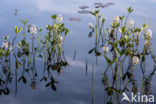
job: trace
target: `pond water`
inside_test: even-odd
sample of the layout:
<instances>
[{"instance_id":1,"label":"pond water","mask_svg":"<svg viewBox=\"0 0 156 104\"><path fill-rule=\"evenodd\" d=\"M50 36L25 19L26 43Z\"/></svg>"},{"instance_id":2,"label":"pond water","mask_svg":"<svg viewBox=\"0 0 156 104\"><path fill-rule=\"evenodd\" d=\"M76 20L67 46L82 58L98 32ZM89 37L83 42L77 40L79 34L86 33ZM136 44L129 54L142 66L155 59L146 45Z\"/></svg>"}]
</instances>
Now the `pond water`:
<instances>
[{"instance_id":1,"label":"pond water","mask_svg":"<svg viewBox=\"0 0 156 104\"><path fill-rule=\"evenodd\" d=\"M95 32L91 38L87 38L90 30L87 23L92 22L95 26L96 22L93 15L87 13L88 10L92 12L95 8L95 3L104 3L102 4L110 3L114 4L103 8L99 7L100 12L106 20L106 26L110 27L110 25L113 21L113 18L117 15L127 15L127 10L125 9L131 6L135 10L130 17L134 19L137 26L141 26L145 20L147 24L150 22L152 33L153 35L151 40L153 52L156 52L155 39L156 41L156 16L155 12L156 8L156 0L110 0L92 0L67 0L69 1L61 0L0 0L0 36L9 35L9 39L12 41L15 35L14 29L15 25L20 26L24 26L19 19L29 20L29 24L33 24L40 28L44 29L43 30L41 38L42 40L47 33L45 28L47 24L52 24L53 22L50 17L53 14L61 14L63 17L63 21L66 25L66 26L70 31L66 38L64 46L64 53L69 66L63 67L63 71L59 75L56 71L52 71L54 79L60 83L55 83L56 91L50 87L44 87L48 82L40 82L40 80L43 76L44 63L42 59L36 58L35 66L38 73L36 80L37 85L34 91L31 86L32 82L32 77L29 77L27 73L25 75L27 78L27 84L22 83L22 81L18 82L17 93L15 97L16 90L15 82L15 75L13 75L13 80L11 84L7 84L10 91L9 95L2 94L0 97L0 104L59 104L88 104L95 103L93 104L111 103L109 96L106 100L106 95L104 94L108 92L102 81L103 77L105 76L104 73L107 67L107 64L103 56L97 57L93 54L88 54L89 50L91 50L95 45ZM149 55L146 61L146 70L144 74L147 78L153 71L155 63L154 63L152 58ZM139 65L137 66L134 74L134 78L137 82L138 92L141 92L141 80L143 75ZM152 94L156 96L156 90L155 75L151 75L152 78L149 84L152 90ZM22 69L18 69L18 79L21 77ZM15 68L14 67L14 59L12 59L11 67ZM113 78L111 77L109 79L109 83L113 83ZM0 46L4 39L0 38ZM106 76L111 76L111 71ZM22 36L19 36L18 40L22 39ZM76 50L76 56L74 60L73 59ZM88 64L86 71L86 59ZM119 103L115 98L115 104ZM125 71L127 67L126 66L122 69ZM119 97L121 102L122 95ZM1 72L0 76L2 76L2 72ZM74 46L76 49L74 51ZM37 44L37 42L34 43ZM128 64L128 62L125 63ZM119 81L116 82L119 83Z\"/></svg>"}]
</instances>

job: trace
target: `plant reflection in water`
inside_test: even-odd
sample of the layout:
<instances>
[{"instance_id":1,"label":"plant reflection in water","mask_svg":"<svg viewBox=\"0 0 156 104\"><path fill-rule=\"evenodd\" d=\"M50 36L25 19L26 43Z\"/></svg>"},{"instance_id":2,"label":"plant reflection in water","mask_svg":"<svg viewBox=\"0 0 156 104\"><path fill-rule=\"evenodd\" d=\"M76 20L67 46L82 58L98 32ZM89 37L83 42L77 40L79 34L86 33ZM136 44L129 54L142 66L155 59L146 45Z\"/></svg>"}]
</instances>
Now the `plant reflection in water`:
<instances>
[{"instance_id":1,"label":"plant reflection in water","mask_svg":"<svg viewBox=\"0 0 156 104\"><path fill-rule=\"evenodd\" d=\"M96 8L93 12L89 12L95 17L96 22L95 26L91 23L88 24L91 31L88 35L91 39L95 32L95 45L88 53L92 55L93 51L96 57L96 66L98 62L97 59L100 56L104 56L104 58L107 64L104 68L104 72L102 80L102 82L104 86L104 103L111 104L117 104L114 102L121 103L120 98L122 97L122 93L125 92L130 93L132 92L136 94L136 93L140 92L141 94L145 94L147 95L152 94L151 89L151 81L154 74L156 70L156 60L152 50L152 45L151 41L152 37L152 32L149 25L143 24L142 27L138 27L134 25L134 21L133 19L129 19L130 14L134 11L133 10L130 6L127 10L129 15L125 16L115 16L110 28L106 28L105 21L106 23L106 19L102 17L99 10L96 10ZM148 68L146 71L146 64L149 59L153 60L151 61L150 65L153 65L153 70L148 77L146 73L147 73ZM142 76L140 72L141 81L140 79L135 79L137 75L136 70L140 70L142 72ZM86 61L86 71L88 66L88 61ZM141 83L141 87L139 90L139 83ZM142 37L139 35L143 33ZM144 44L142 44L142 41L144 41ZM93 85L91 86L95 86L97 85ZM91 90L94 91L94 89Z\"/></svg>"},{"instance_id":2,"label":"plant reflection in water","mask_svg":"<svg viewBox=\"0 0 156 104\"><path fill-rule=\"evenodd\" d=\"M117 102L120 103L120 99L123 92L132 92L137 93L138 91L142 93L147 95L152 93L151 88L151 81L154 74L156 70L156 60L152 50L152 45L151 41L152 37L152 32L149 25L143 24L141 28L134 25L135 23L133 19L129 19L130 14L134 11L131 7L127 9L128 11L128 16L115 16L110 28L105 26L106 19L101 17L99 9L92 12L86 11L95 17L96 22L95 26L91 23L88 24L91 31L88 36L91 38L95 35L95 45L90 51L89 49L89 54L95 53L96 59L96 66L98 62L97 60L99 56L103 56L105 60L106 64L103 62L106 66L104 68L104 72L102 78L102 82L104 86L104 95L105 93L104 102L109 104ZM32 79L30 85L32 89L36 89L37 81L38 71L36 67L36 60L41 59L40 61L44 63L41 81L45 81L45 87L51 87L55 92L56 88L56 84L58 83L53 76L53 71L57 71L57 73L61 73L63 68L69 65L64 55L64 45L65 39L69 31L62 22L63 18L61 15L52 15L53 23L52 25L46 25L47 35L45 35L44 39L41 38L43 29L38 28L34 25L29 25L27 20L25 21L21 19L19 20L23 23L23 27L19 27L15 26L15 36L11 42L8 36L4 36L4 41L0 49L0 63L1 67L0 84L0 95L4 94L6 95L10 94L9 84L15 82L15 95L17 94L18 84L19 82L28 83L28 78ZM95 68L92 64L92 103L94 103L94 94L95 82L94 78L95 74ZM146 64L151 58L151 64L153 69L151 73L147 76ZM136 79L137 75L136 71L140 70L140 74L141 80ZM86 63L86 74L87 76L88 64L89 62L87 58ZM73 47L75 51L73 61L75 60L76 52L76 46ZM17 39L21 33L22 35L23 33L22 40ZM139 83L141 83L141 89L138 88ZM76 22L81 19L75 19ZM142 38L140 34L143 34L143 38ZM140 43L144 42L144 44Z\"/></svg>"},{"instance_id":3,"label":"plant reflection in water","mask_svg":"<svg viewBox=\"0 0 156 104\"><path fill-rule=\"evenodd\" d=\"M58 73L62 73L62 68L68 66L68 63L65 58L64 53L64 45L65 39L69 31L68 28L66 28L64 23L62 23L63 17L60 15L52 15L51 17L53 21L53 25L48 25L46 26L47 32L47 34L44 39L40 39L42 31L42 29L38 28L34 25L28 25L28 20L25 21L21 19L19 20L23 23L23 27L19 27L15 26L15 32L16 34L12 42L10 40L8 36L4 36L4 43L3 41L2 46L0 49L0 63L1 67L0 84L0 94L4 94L7 95L10 93L9 84L13 83L15 79L15 95L17 94L18 82L22 81L25 85L28 81L28 78L31 78L31 85L32 89L36 89L38 72L39 70L36 69L36 60L40 58L43 62L44 63L43 76L40 81L45 81L46 83L45 87L49 87L49 86L55 91L56 89L55 84L58 83L54 78L52 73L54 72L52 71L57 71ZM18 36L22 34L23 34L23 36L22 40L18 40ZM26 35L30 35L30 40L29 39L28 40L29 36ZM41 47L39 46L42 45Z\"/></svg>"}]
</instances>

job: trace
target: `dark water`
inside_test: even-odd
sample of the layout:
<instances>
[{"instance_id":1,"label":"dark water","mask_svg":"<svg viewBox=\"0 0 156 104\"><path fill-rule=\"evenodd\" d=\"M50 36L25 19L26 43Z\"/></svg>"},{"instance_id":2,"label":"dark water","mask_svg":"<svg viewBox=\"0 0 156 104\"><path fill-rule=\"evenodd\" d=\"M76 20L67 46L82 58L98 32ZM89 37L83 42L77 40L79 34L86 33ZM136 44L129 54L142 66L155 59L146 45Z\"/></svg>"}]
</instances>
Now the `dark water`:
<instances>
[{"instance_id":1,"label":"dark water","mask_svg":"<svg viewBox=\"0 0 156 104\"><path fill-rule=\"evenodd\" d=\"M78 11L82 11L81 10L80 6L88 6L87 10L93 11L95 6L94 3L98 2L105 3L111 2L108 0L104 1L100 0L96 1L92 0L70 0L66 1L62 0L0 0L0 32L1 38L5 35L9 35L11 40L13 39L14 31L14 25L23 26L19 19L29 19L29 23L37 26L37 27L45 29L46 24L52 24L52 20L49 18L53 14L62 14L64 23L66 24L70 31L66 39L65 44L65 55L68 62L70 66L63 68L63 72L59 75L55 70L53 73L53 78L60 83L55 84L57 89L56 92L49 87L45 87L46 82L42 82L38 81L42 78L42 71L44 67L43 59L36 58L36 68L38 73L37 82L36 80L37 85L35 91L31 87L31 79L26 74L27 80L26 85L21 82L18 83L18 90L15 98L15 80L10 84L8 86L10 90L10 94L6 95L2 94L0 97L0 104L55 104L92 104L92 64L94 68L94 104L100 104L105 102L109 102L109 100L106 100L104 96L105 92L104 90L105 88L102 82L103 74L106 69L107 65L105 60L103 56L97 58L98 62L96 66L96 58L93 54L89 55L88 51L95 46L95 34L92 38L88 38L88 34L91 30L87 27L89 22L95 23L94 17L92 15L83 13L79 15ZM153 51L156 52L155 40L156 38L155 34L156 32L156 17L155 10L156 0L144 0L140 1L130 0L126 1L122 0L117 1L115 0L110 1L116 4L105 8L101 8L101 12L107 21L106 26L112 23L114 16L119 15L126 15L127 13L126 9L131 5L134 9L134 13L130 16L135 20L135 24L140 26L144 21L144 20L148 23L150 19L151 29L153 33L151 44L152 42ZM149 76L153 70L153 61L150 56L149 56L146 62L146 69L145 76ZM139 66L137 66L137 70L135 70L134 78L138 81L137 85L140 90L141 86L141 79L142 73ZM156 86L155 81L156 76L154 74L150 83L151 85L152 94L156 95L156 91L155 90ZM76 57L73 62L74 50L74 44L76 48ZM70 18L80 18L80 21L70 21ZM86 76L86 59L88 59L88 70ZM109 77L110 83L113 81L113 78ZM106 75L111 77L111 71ZM43 36L40 36L43 38L45 33L47 32L43 31ZM2 43L2 38L0 39ZM21 73L19 70L19 75ZM14 64L11 65L14 67Z\"/></svg>"}]
</instances>

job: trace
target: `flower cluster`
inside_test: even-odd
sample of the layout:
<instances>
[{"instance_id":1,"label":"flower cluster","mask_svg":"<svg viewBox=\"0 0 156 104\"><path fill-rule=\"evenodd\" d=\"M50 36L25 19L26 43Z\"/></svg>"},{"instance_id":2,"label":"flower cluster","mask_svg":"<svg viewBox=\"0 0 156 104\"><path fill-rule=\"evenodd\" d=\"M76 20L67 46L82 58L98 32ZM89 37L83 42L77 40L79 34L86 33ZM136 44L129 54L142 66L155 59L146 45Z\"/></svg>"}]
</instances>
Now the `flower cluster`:
<instances>
[{"instance_id":1,"label":"flower cluster","mask_svg":"<svg viewBox=\"0 0 156 104\"><path fill-rule=\"evenodd\" d=\"M102 47L103 52L107 53L109 50L108 44L107 46L106 44L103 46Z\"/></svg>"},{"instance_id":2,"label":"flower cluster","mask_svg":"<svg viewBox=\"0 0 156 104\"><path fill-rule=\"evenodd\" d=\"M115 16L114 19L113 23L115 24L119 23L119 16Z\"/></svg>"},{"instance_id":3,"label":"flower cluster","mask_svg":"<svg viewBox=\"0 0 156 104\"><path fill-rule=\"evenodd\" d=\"M133 62L135 65L139 64L139 58L136 56L133 57Z\"/></svg>"},{"instance_id":4,"label":"flower cluster","mask_svg":"<svg viewBox=\"0 0 156 104\"><path fill-rule=\"evenodd\" d=\"M134 24L134 20L131 18L129 21L129 27L132 27Z\"/></svg>"},{"instance_id":5,"label":"flower cluster","mask_svg":"<svg viewBox=\"0 0 156 104\"><path fill-rule=\"evenodd\" d=\"M6 39L2 44L2 48L8 48L9 47L9 43Z\"/></svg>"},{"instance_id":6,"label":"flower cluster","mask_svg":"<svg viewBox=\"0 0 156 104\"><path fill-rule=\"evenodd\" d=\"M152 31L149 29L148 28L145 32L145 39L152 39Z\"/></svg>"},{"instance_id":7,"label":"flower cluster","mask_svg":"<svg viewBox=\"0 0 156 104\"><path fill-rule=\"evenodd\" d=\"M58 15L57 20L60 24L63 20L63 19L62 15Z\"/></svg>"},{"instance_id":8,"label":"flower cluster","mask_svg":"<svg viewBox=\"0 0 156 104\"><path fill-rule=\"evenodd\" d=\"M30 30L30 34L34 34L33 35L37 33L37 29L35 25L33 25Z\"/></svg>"},{"instance_id":9,"label":"flower cluster","mask_svg":"<svg viewBox=\"0 0 156 104\"><path fill-rule=\"evenodd\" d=\"M91 22L89 23L88 24L89 28L93 28L93 24Z\"/></svg>"}]
</instances>

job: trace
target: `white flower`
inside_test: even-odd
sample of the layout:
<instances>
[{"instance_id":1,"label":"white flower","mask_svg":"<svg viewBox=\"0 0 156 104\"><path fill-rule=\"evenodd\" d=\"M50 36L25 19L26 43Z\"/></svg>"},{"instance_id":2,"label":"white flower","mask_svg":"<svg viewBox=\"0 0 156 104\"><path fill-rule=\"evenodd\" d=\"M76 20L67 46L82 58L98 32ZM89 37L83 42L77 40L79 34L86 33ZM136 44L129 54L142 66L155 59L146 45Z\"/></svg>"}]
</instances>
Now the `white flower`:
<instances>
[{"instance_id":1,"label":"white flower","mask_svg":"<svg viewBox=\"0 0 156 104\"><path fill-rule=\"evenodd\" d=\"M131 17L131 19L129 19L129 27L132 27L134 25L134 21Z\"/></svg>"},{"instance_id":2,"label":"white flower","mask_svg":"<svg viewBox=\"0 0 156 104\"><path fill-rule=\"evenodd\" d=\"M13 49L13 48L10 44L9 46L9 50L12 51Z\"/></svg>"},{"instance_id":3,"label":"white flower","mask_svg":"<svg viewBox=\"0 0 156 104\"><path fill-rule=\"evenodd\" d=\"M136 36L140 36L140 32L136 32L135 34Z\"/></svg>"},{"instance_id":4,"label":"white flower","mask_svg":"<svg viewBox=\"0 0 156 104\"><path fill-rule=\"evenodd\" d=\"M9 43L6 39L2 44L3 49L4 48L8 48L9 44Z\"/></svg>"},{"instance_id":5,"label":"white flower","mask_svg":"<svg viewBox=\"0 0 156 104\"><path fill-rule=\"evenodd\" d=\"M147 39L151 39L152 37L152 31L149 29L148 28L145 32L145 38Z\"/></svg>"},{"instance_id":6,"label":"white flower","mask_svg":"<svg viewBox=\"0 0 156 104\"><path fill-rule=\"evenodd\" d=\"M63 38L60 34L58 38L60 42L61 40L62 42Z\"/></svg>"},{"instance_id":7,"label":"white flower","mask_svg":"<svg viewBox=\"0 0 156 104\"><path fill-rule=\"evenodd\" d=\"M93 24L91 22L87 24L89 25L89 28L93 28Z\"/></svg>"},{"instance_id":8,"label":"white flower","mask_svg":"<svg viewBox=\"0 0 156 104\"><path fill-rule=\"evenodd\" d=\"M58 26L59 25L55 24L53 26L54 31L56 32L58 28Z\"/></svg>"},{"instance_id":9,"label":"white flower","mask_svg":"<svg viewBox=\"0 0 156 104\"><path fill-rule=\"evenodd\" d=\"M102 50L106 53L110 50L109 49L108 45L104 44L106 45L102 46Z\"/></svg>"},{"instance_id":10,"label":"white flower","mask_svg":"<svg viewBox=\"0 0 156 104\"><path fill-rule=\"evenodd\" d=\"M139 64L139 58L136 56L133 57L133 63L136 64L134 65Z\"/></svg>"},{"instance_id":11,"label":"white flower","mask_svg":"<svg viewBox=\"0 0 156 104\"><path fill-rule=\"evenodd\" d=\"M60 24L63 20L63 19L62 15L58 15L57 20Z\"/></svg>"},{"instance_id":12,"label":"white flower","mask_svg":"<svg viewBox=\"0 0 156 104\"><path fill-rule=\"evenodd\" d=\"M119 16L115 16L114 18L114 22L115 24L119 22Z\"/></svg>"},{"instance_id":13,"label":"white flower","mask_svg":"<svg viewBox=\"0 0 156 104\"><path fill-rule=\"evenodd\" d=\"M33 25L30 30L30 34L36 34L37 33L37 29L35 25Z\"/></svg>"},{"instance_id":14,"label":"white flower","mask_svg":"<svg viewBox=\"0 0 156 104\"><path fill-rule=\"evenodd\" d=\"M145 40L144 46L145 45L146 46L150 45L150 41L149 40Z\"/></svg>"},{"instance_id":15,"label":"white flower","mask_svg":"<svg viewBox=\"0 0 156 104\"><path fill-rule=\"evenodd\" d=\"M17 46L19 50L22 46L21 42L18 42L17 45Z\"/></svg>"}]
</instances>

